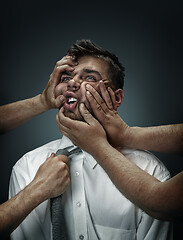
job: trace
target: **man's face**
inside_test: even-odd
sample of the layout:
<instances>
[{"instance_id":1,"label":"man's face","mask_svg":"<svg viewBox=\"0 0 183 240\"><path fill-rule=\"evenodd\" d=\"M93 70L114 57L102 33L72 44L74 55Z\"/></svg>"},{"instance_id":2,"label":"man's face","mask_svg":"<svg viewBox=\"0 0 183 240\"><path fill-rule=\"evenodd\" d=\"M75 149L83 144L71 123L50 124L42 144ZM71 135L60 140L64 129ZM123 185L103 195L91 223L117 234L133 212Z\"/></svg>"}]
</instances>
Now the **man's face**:
<instances>
[{"instance_id":1,"label":"man's face","mask_svg":"<svg viewBox=\"0 0 183 240\"><path fill-rule=\"evenodd\" d=\"M91 110L89 103L86 98L86 84L88 83L94 87L98 92L99 90L99 81L104 79L108 79L108 63L101 59L90 56L85 56L78 59L78 65L74 67L74 71L70 72L63 72L61 76L61 80L59 84L56 86L55 91L55 96L64 95L65 99L65 102L63 106L64 108L64 113L66 116L76 120L82 120L82 117L80 113L79 108L80 103L85 103L85 104L90 112Z\"/></svg>"}]
</instances>

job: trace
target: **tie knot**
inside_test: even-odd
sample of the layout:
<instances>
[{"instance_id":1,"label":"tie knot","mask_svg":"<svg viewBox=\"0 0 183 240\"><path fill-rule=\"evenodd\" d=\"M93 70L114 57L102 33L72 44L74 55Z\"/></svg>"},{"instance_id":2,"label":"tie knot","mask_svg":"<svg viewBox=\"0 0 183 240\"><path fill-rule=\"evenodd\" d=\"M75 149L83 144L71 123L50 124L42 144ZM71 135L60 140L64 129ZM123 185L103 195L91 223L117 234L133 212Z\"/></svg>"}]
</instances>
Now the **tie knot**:
<instances>
[{"instance_id":1,"label":"tie knot","mask_svg":"<svg viewBox=\"0 0 183 240\"><path fill-rule=\"evenodd\" d=\"M81 152L81 149L77 147L70 151L68 151L68 147L65 147L67 148L57 150L56 155L56 156L60 155L64 155L68 157L72 155L73 154L75 154Z\"/></svg>"}]
</instances>

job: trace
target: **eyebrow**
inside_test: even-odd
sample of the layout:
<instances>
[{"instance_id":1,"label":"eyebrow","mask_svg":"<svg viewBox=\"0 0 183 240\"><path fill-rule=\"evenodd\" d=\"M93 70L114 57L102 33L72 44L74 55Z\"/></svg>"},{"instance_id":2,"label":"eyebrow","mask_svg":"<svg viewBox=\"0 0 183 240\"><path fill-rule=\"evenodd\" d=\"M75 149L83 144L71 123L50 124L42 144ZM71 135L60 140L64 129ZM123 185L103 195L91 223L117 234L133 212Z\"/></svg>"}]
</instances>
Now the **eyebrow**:
<instances>
[{"instance_id":1,"label":"eyebrow","mask_svg":"<svg viewBox=\"0 0 183 240\"><path fill-rule=\"evenodd\" d=\"M71 72L65 71L63 73L62 71L61 77L63 75L67 75L71 76L73 74Z\"/></svg>"},{"instance_id":2,"label":"eyebrow","mask_svg":"<svg viewBox=\"0 0 183 240\"><path fill-rule=\"evenodd\" d=\"M98 71L90 69L84 69L80 72L83 73L88 73L88 74L92 73L98 75L102 80L102 77L100 73ZM73 72L64 71L62 74L62 75L66 75L71 76L73 75ZM76 72L74 75L77 74Z\"/></svg>"},{"instance_id":3,"label":"eyebrow","mask_svg":"<svg viewBox=\"0 0 183 240\"><path fill-rule=\"evenodd\" d=\"M102 80L102 77L100 73L98 71L90 69L83 69L83 72L86 73L92 73L97 74Z\"/></svg>"}]
</instances>

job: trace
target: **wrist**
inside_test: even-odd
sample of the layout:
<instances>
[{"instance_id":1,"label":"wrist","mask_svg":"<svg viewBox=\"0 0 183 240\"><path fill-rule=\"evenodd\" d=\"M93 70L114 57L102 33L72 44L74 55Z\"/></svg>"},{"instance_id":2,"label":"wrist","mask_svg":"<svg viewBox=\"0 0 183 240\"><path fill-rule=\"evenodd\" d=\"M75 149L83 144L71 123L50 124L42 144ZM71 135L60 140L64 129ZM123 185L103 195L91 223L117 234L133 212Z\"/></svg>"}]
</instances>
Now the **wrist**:
<instances>
[{"instance_id":1,"label":"wrist","mask_svg":"<svg viewBox=\"0 0 183 240\"><path fill-rule=\"evenodd\" d=\"M42 184L41 180L37 181L37 179L34 179L25 189L25 193L24 195L28 196L29 200L31 205L35 205L33 207L35 208L36 207L41 203L47 199L46 193L42 188Z\"/></svg>"},{"instance_id":2,"label":"wrist","mask_svg":"<svg viewBox=\"0 0 183 240\"><path fill-rule=\"evenodd\" d=\"M131 127L126 124L123 126L121 131L119 130L118 144L116 146L121 148L125 147L129 147L131 146L134 135L133 132L134 132L133 127Z\"/></svg>"},{"instance_id":3,"label":"wrist","mask_svg":"<svg viewBox=\"0 0 183 240\"><path fill-rule=\"evenodd\" d=\"M104 139L100 141L96 141L97 144L92 147L90 152L89 152L95 159L100 158L101 155L103 155L103 152L107 152L107 151L111 146L107 140L108 139Z\"/></svg>"},{"instance_id":4,"label":"wrist","mask_svg":"<svg viewBox=\"0 0 183 240\"><path fill-rule=\"evenodd\" d=\"M130 127L128 126L124 135L125 135L124 139L124 143L125 147L133 148L137 148L138 142L139 130L141 129L138 127Z\"/></svg>"},{"instance_id":5,"label":"wrist","mask_svg":"<svg viewBox=\"0 0 183 240\"><path fill-rule=\"evenodd\" d=\"M39 97L39 101L40 107L41 107L43 111L45 111L49 110L53 108L49 102L48 104L48 101L44 93L43 91L43 93L38 95Z\"/></svg>"}]
</instances>

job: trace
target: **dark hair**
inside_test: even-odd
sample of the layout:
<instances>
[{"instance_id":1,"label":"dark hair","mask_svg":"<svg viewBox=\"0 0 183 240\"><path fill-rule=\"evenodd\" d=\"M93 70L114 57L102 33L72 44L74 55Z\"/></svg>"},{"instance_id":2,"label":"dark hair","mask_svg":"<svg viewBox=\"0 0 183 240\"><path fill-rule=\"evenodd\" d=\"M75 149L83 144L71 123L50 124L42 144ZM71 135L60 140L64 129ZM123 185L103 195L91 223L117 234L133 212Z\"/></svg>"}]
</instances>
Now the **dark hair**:
<instances>
[{"instance_id":1,"label":"dark hair","mask_svg":"<svg viewBox=\"0 0 183 240\"><path fill-rule=\"evenodd\" d=\"M124 82L124 78L125 74L124 73L125 69L119 61L116 55L113 54L106 50L104 50L100 47L95 44L90 40L78 40L69 48L68 53L69 55L77 57L75 58L77 59L83 56L92 56L103 59L104 60L107 62L108 62L109 66L108 74L114 85L115 89L121 88L123 89Z\"/></svg>"}]
</instances>

